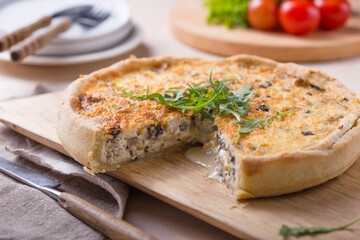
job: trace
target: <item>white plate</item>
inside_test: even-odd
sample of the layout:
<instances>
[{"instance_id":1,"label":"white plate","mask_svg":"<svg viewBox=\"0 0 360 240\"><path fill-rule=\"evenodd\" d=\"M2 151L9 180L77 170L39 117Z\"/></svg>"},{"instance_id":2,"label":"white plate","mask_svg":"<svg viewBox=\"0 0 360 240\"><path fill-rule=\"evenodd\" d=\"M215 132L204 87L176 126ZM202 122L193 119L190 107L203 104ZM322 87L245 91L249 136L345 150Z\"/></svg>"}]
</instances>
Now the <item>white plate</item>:
<instances>
[{"instance_id":1,"label":"white plate","mask_svg":"<svg viewBox=\"0 0 360 240\"><path fill-rule=\"evenodd\" d=\"M61 56L42 56L36 55L30 56L24 59L25 60L20 63L26 65L43 65L41 66L49 65L47 66L56 65L70 65L84 63L92 62L106 59L118 56L127 53L137 47L141 43L142 39L142 30L137 26L135 24L132 30L129 35L122 41L118 43L114 46L110 48L101 51L90 53L77 55ZM0 61L12 62L9 55L8 51L0 53Z\"/></svg>"},{"instance_id":2,"label":"white plate","mask_svg":"<svg viewBox=\"0 0 360 240\"><path fill-rule=\"evenodd\" d=\"M63 33L42 49L35 54L42 55L55 56L87 53L105 49L117 43L126 37L132 28L131 15L130 9L127 3L123 0L108 0L102 2L102 7L106 10L110 12L110 16L104 21L94 28L86 28L74 22L69 30ZM16 0L4 0L0 2L0 31L3 33L11 32L23 26L35 21L41 17L46 15L50 15L57 11L80 5L94 4L95 0ZM56 23L58 19L54 17L52 24ZM40 33L44 29L39 29L35 34Z\"/></svg>"}]
</instances>

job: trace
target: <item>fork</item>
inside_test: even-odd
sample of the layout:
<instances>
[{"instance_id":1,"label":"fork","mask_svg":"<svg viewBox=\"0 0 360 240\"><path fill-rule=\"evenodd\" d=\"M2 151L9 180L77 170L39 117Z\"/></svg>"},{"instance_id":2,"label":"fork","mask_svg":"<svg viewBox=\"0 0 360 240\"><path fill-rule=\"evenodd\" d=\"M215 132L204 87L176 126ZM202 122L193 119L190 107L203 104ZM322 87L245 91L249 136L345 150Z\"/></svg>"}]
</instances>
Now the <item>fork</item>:
<instances>
[{"instance_id":1,"label":"fork","mask_svg":"<svg viewBox=\"0 0 360 240\"><path fill-rule=\"evenodd\" d=\"M111 12L112 6L112 2L110 1L101 0L97 0L93 6L93 8L89 9L82 14L77 20L78 23L83 26L90 28L95 27L109 17Z\"/></svg>"},{"instance_id":2,"label":"fork","mask_svg":"<svg viewBox=\"0 0 360 240\"><path fill-rule=\"evenodd\" d=\"M20 61L26 57L33 54L37 51L42 48L56 37L61 33L69 29L74 21L77 21L79 24L88 28L92 28L95 27L109 17L111 9L109 4L105 3L109 1L101 0L97 0L91 8L80 15L72 18L68 17L62 17L55 25L50 27L43 32L35 36L30 37L12 48L10 52L11 59L14 61Z\"/></svg>"}]
</instances>

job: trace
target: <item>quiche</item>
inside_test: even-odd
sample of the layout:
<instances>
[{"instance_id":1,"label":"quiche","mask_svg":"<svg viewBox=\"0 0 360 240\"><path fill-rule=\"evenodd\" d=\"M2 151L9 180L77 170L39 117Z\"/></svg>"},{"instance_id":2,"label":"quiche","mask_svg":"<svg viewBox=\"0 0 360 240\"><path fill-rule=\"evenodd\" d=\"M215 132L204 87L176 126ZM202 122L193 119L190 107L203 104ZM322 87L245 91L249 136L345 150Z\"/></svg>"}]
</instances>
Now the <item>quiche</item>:
<instances>
[{"instance_id":1,"label":"quiche","mask_svg":"<svg viewBox=\"0 0 360 240\"><path fill-rule=\"evenodd\" d=\"M58 135L66 151L77 160L95 172L112 171L140 159L148 159L178 149L185 149L195 144L203 144L215 157L215 165L220 178L232 192L236 199L271 196L294 192L320 184L343 173L360 155L360 129L358 125L360 107L358 98L341 83L325 74L291 63L280 63L267 59L246 55L239 55L214 61L189 58L160 57L156 58L130 58L85 76L81 76L67 88L58 117ZM135 97L142 95L161 94L170 89L183 89L189 87L209 87L209 75L213 82L221 83L231 92L239 91L246 86L251 86L251 92L248 96L246 114L242 114L240 122L233 114L221 114L216 110L211 110L212 119L194 110L184 110L167 105L153 99ZM250 131L242 131L247 126L251 126Z\"/></svg>"}]
</instances>

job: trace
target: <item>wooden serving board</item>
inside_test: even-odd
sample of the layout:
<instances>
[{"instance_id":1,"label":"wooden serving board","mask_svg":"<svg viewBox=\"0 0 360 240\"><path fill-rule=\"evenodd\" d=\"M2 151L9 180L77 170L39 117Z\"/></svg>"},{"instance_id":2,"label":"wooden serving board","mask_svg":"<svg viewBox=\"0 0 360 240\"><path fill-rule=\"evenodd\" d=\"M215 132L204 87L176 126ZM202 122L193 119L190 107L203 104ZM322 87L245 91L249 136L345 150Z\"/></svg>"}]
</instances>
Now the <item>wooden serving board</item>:
<instances>
[{"instance_id":1,"label":"wooden serving board","mask_svg":"<svg viewBox=\"0 0 360 240\"><path fill-rule=\"evenodd\" d=\"M194 216L199 218L238 237L246 239L281 239L278 233L283 223L292 226L323 226L330 227L340 225L351 220L360 214L360 161L356 162L345 174L324 184L298 193L269 198L254 199L238 202L234 200L226 187L222 184L206 177L208 172L206 169L184 158L183 153L175 153L158 158L140 161L110 174L119 179ZM59 141L55 130L57 113L62 93L58 92L22 99L8 101L0 103L0 121L16 131L54 149L66 154ZM317 239L360 239L360 223L352 227L352 231L348 230L329 234L319 235Z\"/></svg>"},{"instance_id":2,"label":"wooden serving board","mask_svg":"<svg viewBox=\"0 0 360 240\"><path fill-rule=\"evenodd\" d=\"M174 8L170 17L172 31L179 40L191 46L204 51L227 56L241 53L252 54L280 61L290 61L301 62L320 61L338 59L360 55L360 16L352 16L344 27L335 31L317 31L306 36L295 36L279 31L271 32L267 32L254 29L245 29L238 27L229 29L222 25L207 24L208 11L204 6L204 0L181 0Z\"/></svg>"}]
</instances>

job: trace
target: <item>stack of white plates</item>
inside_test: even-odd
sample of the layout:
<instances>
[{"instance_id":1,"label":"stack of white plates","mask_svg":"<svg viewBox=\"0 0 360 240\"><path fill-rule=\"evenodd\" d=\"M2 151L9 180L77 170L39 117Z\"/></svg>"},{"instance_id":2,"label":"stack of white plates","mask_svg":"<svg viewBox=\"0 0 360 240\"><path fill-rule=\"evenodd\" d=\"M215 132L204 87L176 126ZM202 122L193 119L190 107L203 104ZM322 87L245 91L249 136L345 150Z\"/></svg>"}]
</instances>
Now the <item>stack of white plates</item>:
<instances>
[{"instance_id":1,"label":"stack of white plates","mask_svg":"<svg viewBox=\"0 0 360 240\"><path fill-rule=\"evenodd\" d=\"M75 22L68 31L61 34L55 39L34 55L25 58L22 64L35 65L64 65L89 62L100 60L113 57L127 53L136 47L141 43L142 34L140 28L132 23L131 16L131 12L127 3L122 0L101 0L106 2L106 8L110 12L110 16L104 21L94 28L87 28L82 26ZM13 31L23 26L35 21L39 18L46 15L51 15L60 10L75 6L87 4L94 4L96 0L60 0L4 0L0 2L0 35ZM0 60L6 61L10 61L9 52L0 53ZM57 19L52 20L52 24L56 23Z\"/></svg>"}]
</instances>

